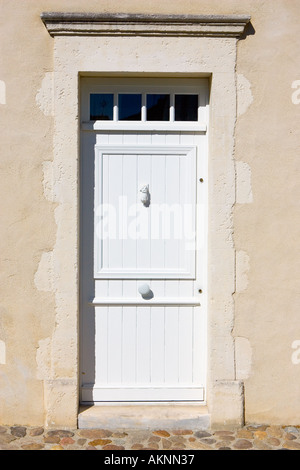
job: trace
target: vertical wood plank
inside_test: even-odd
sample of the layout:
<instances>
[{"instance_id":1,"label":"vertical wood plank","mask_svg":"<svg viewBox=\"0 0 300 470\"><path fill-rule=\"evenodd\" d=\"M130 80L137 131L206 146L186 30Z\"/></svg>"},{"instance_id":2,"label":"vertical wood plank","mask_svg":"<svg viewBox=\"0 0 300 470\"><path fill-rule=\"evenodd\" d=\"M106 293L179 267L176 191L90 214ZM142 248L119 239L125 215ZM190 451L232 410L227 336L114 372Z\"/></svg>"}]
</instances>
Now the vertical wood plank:
<instances>
[{"instance_id":1,"label":"vertical wood plank","mask_svg":"<svg viewBox=\"0 0 300 470\"><path fill-rule=\"evenodd\" d=\"M178 316L178 306L174 305L175 306L166 306L165 309L165 384L177 384L179 379L178 370L179 365L178 348L179 331ZM171 280L169 281L165 281L165 296L178 296L178 280Z\"/></svg>"},{"instance_id":2,"label":"vertical wood plank","mask_svg":"<svg viewBox=\"0 0 300 470\"><path fill-rule=\"evenodd\" d=\"M150 184L151 178L151 155L139 155L137 159L137 186L138 190L137 209L137 217L135 221L137 242L137 268L150 268L151 264L150 224L150 209L142 204L141 199L142 194L139 192L144 185Z\"/></svg>"},{"instance_id":3,"label":"vertical wood plank","mask_svg":"<svg viewBox=\"0 0 300 470\"><path fill-rule=\"evenodd\" d=\"M193 384L203 384L205 379L204 376L205 369L204 360L204 347L205 331L203 319L203 313L201 307L194 307L193 310L193 372Z\"/></svg>"},{"instance_id":4,"label":"vertical wood plank","mask_svg":"<svg viewBox=\"0 0 300 470\"><path fill-rule=\"evenodd\" d=\"M123 145L135 145L137 142L137 133L135 132L125 132L123 138Z\"/></svg>"},{"instance_id":5,"label":"vertical wood plank","mask_svg":"<svg viewBox=\"0 0 300 470\"><path fill-rule=\"evenodd\" d=\"M122 240L119 239L119 224L118 217L119 211L120 195L122 195L123 187L123 180L122 176L123 166L123 160L122 155L109 155L108 193L110 210L111 211L110 224L109 253L109 268L120 268L122 261Z\"/></svg>"},{"instance_id":6,"label":"vertical wood plank","mask_svg":"<svg viewBox=\"0 0 300 470\"><path fill-rule=\"evenodd\" d=\"M166 163L166 157L162 155L152 155L152 174L150 190L151 196L151 203L150 207L151 219L151 266L158 268L164 268L165 252L165 244L162 238L163 226L162 228L163 220L163 215L162 210L165 203L165 185Z\"/></svg>"},{"instance_id":7,"label":"vertical wood plank","mask_svg":"<svg viewBox=\"0 0 300 470\"><path fill-rule=\"evenodd\" d=\"M108 296L108 290L109 280L105 279L100 279L102 280L96 280L95 283L95 297L99 297L99 298Z\"/></svg>"},{"instance_id":8,"label":"vertical wood plank","mask_svg":"<svg viewBox=\"0 0 300 470\"><path fill-rule=\"evenodd\" d=\"M136 329L137 323L136 312L137 310L135 306L123 306L123 321L122 342L123 346L122 353L122 384L129 386L133 386L136 382L136 371L137 359L136 355L137 349L137 333Z\"/></svg>"},{"instance_id":9,"label":"vertical wood plank","mask_svg":"<svg viewBox=\"0 0 300 470\"><path fill-rule=\"evenodd\" d=\"M162 145L166 144L166 136L165 132L153 132L152 135L152 142L151 140L152 145Z\"/></svg>"},{"instance_id":10,"label":"vertical wood plank","mask_svg":"<svg viewBox=\"0 0 300 470\"><path fill-rule=\"evenodd\" d=\"M165 192L166 196L165 232L164 234L165 240L164 247L165 245L165 267L178 269L179 265L179 250L180 246L183 242L181 234L183 225L183 221L181 220L182 214L182 207L180 204L180 173L179 175L180 167L180 161L182 157L176 156L166 156Z\"/></svg>"},{"instance_id":11,"label":"vertical wood plank","mask_svg":"<svg viewBox=\"0 0 300 470\"><path fill-rule=\"evenodd\" d=\"M164 384L165 372L165 348L164 344L165 334L165 320L164 307L151 307L151 385L160 385Z\"/></svg>"},{"instance_id":12,"label":"vertical wood plank","mask_svg":"<svg viewBox=\"0 0 300 470\"><path fill-rule=\"evenodd\" d=\"M130 228L135 215L137 200L137 195L138 191L136 174L137 174L137 155L123 155L123 191L122 195L123 207L123 211L120 222L123 227L122 234L123 238L122 240L123 248L122 252L123 258L123 268L137 268L137 240L132 235Z\"/></svg>"},{"instance_id":13,"label":"vertical wood plank","mask_svg":"<svg viewBox=\"0 0 300 470\"><path fill-rule=\"evenodd\" d=\"M97 217L97 225L95 228L95 235L97 238L97 245L96 255L101 262L99 267L107 267L109 264L109 235L110 227L113 222L111 213L109 209L109 159L108 155L103 155L102 162L98 160L98 172L95 183L99 196L99 201L102 206L95 207L95 213Z\"/></svg>"},{"instance_id":14,"label":"vertical wood plank","mask_svg":"<svg viewBox=\"0 0 300 470\"><path fill-rule=\"evenodd\" d=\"M139 132L137 135L137 141L138 145L151 145L151 143L152 137L150 132Z\"/></svg>"},{"instance_id":15,"label":"vertical wood plank","mask_svg":"<svg viewBox=\"0 0 300 470\"><path fill-rule=\"evenodd\" d=\"M96 143L99 145L107 145L109 142L109 137L108 133L107 133L101 132L103 133L97 133L96 138Z\"/></svg>"},{"instance_id":16,"label":"vertical wood plank","mask_svg":"<svg viewBox=\"0 0 300 470\"><path fill-rule=\"evenodd\" d=\"M109 354L108 345L108 307L95 307L95 335L96 339L95 344L95 383L104 384L108 383L108 352Z\"/></svg>"},{"instance_id":17,"label":"vertical wood plank","mask_svg":"<svg viewBox=\"0 0 300 470\"><path fill-rule=\"evenodd\" d=\"M123 140L124 132L109 132L109 145L121 145L123 144Z\"/></svg>"},{"instance_id":18,"label":"vertical wood plank","mask_svg":"<svg viewBox=\"0 0 300 470\"><path fill-rule=\"evenodd\" d=\"M120 384L122 381L122 336L123 316L122 307L109 306L108 309L108 324L107 333L108 353L108 363L107 368L108 382L112 384Z\"/></svg>"},{"instance_id":19,"label":"vertical wood plank","mask_svg":"<svg viewBox=\"0 0 300 470\"><path fill-rule=\"evenodd\" d=\"M137 342L136 355L137 359L136 368L136 376L137 384L143 384L147 383L150 384L150 379L151 375L150 368L150 348L151 326L150 316L151 314L149 307L138 306L137 309Z\"/></svg>"},{"instance_id":20,"label":"vertical wood plank","mask_svg":"<svg viewBox=\"0 0 300 470\"><path fill-rule=\"evenodd\" d=\"M193 379L193 339L194 341L193 332L193 307L179 307L179 316L178 320L179 324L178 328L179 330L178 355L179 359L178 371L179 375L179 383L184 384L191 384Z\"/></svg>"},{"instance_id":21,"label":"vertical wood plank","mask_svg":"<svg viewBox=\"0 0 300 470\"><path fill-rule=\"evenodd\" d=\"M123 311L123 306L109 306L108 309L107 343L108 353L108 381L111 383L121 383L122 379L122 347ZM109 280L108 293L111 298L122 296L123 290L123 285L122 280Z\"/></svg>"}]
</instances>

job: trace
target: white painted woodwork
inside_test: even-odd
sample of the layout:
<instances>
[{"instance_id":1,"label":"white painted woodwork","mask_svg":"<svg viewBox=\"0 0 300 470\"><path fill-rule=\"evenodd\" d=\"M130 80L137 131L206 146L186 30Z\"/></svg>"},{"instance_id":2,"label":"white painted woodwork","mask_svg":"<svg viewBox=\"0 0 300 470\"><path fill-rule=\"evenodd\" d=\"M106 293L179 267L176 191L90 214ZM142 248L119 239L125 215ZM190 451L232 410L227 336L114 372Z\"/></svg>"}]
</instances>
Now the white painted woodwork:
<instances>
[{"instance_id":1,"label":"white painted woodwork","mask_svg":"<svg viewBox=\"0 0 300 470\"><path fill-rule=\"evenodd\" d=\"M150 301L142 298L130 297L114 297L116 298L108 297L97 297L99 298L94 298L91 302L92 305L153 305L200 305L200 299L193 297L179 297L171 298L163 297L159 298L155 297Z\"/></svg>"},{"instance_id":2,"label":"white painted woodwork","mask_svg":"<svg viewBox=\"0 0 300 470\"><path fill-rule=\"evenodd\" d=\"M102 124L98 121L96 128L86 123L88 114L86 107L88 93L106 89L108 82L87 78L82 91L82 119L85 123L81 131L81 304L81 401L90 403L108 401L205 401L206 365L206 227L207 201L206 189L207 167L207 145L205 129L207 124L207 80L197 80L198 86L192 81L194 87L200 95L199 129L187 130L177 122L173 130L157 130L156 123L141 123L128 129L117 122ZM188 206L190 210L185 222L191 226L187 237L166 239L150 237L155 205L176 203L178 207ZM128 236L128 220L125 224L126 208L119 203L125 196L127 207L138 207L147 228L145 237ZM117 237L103 238L103 215L98 210L102 203L119 208ZM151 199L149 207L145 207L140 199L139 189L148 183ZM156 83L163 89L181 90L180 81L160 80ZM146 299L138 292L141 284L148 284L153 295ZM114 91L123 90L124 80L115 78ZM106 227L114 227L113 213L105 221ZM141 81L132 78L131 85L142 89ZM137 234L136 225L131 225L132 234ZM187 89L189 81L185 79L182 88ZM149 87L148 82L144 82L142 87ZM204 183L199 182L199 178L204 178ZM196 239L190 236L195 231Z\"/></svg>"},{"instance_id":3,"label":"white painted woodwork","mask_svg":"<svg viewBox=\"0 0 300 470\"><path fill-rule=\"evenodd\" d=\"M81 128L86 131L90 131L97 130L102 131L106 130L110 131L114 130L121 131L131 131L135 132L140 131L155 131L180 132L184 131L187 132L206 132L207 128L206 123L196 122L187 122L189 123L181 122L135 122L133 123L129 121L112 122L100 121L92 121L88 122L83 122Z\"/></svg>"},{"instance_id":4,"label":"white painted woodwork","mask_svg":"<svg viewBox=\"0 0 300 470\"><path fill-rule=\"evenodd\" d=\"M174 278L195 278L195 251L187 248L195 242L196 183L195 179L196 167L196 146L129 146L122 146L95 146L95 185L96 189L95 200L95 249L94 278ZM146 208L141 201L140 189L145 185L150 185L151 204ZM127 212L132 217L127 218Z\"/></svg>"}]
</instances>

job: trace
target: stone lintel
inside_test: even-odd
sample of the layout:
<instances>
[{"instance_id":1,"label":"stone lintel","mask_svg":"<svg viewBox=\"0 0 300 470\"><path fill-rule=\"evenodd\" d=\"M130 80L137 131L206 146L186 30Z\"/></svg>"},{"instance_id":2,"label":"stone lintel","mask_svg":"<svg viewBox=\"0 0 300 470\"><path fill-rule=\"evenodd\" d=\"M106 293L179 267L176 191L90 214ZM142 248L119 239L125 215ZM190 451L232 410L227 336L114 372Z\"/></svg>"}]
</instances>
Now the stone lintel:
<instances>
[{"instance_id":1,"label":"stone lintel","mask_svg":"<svg viewBox=\"0 0 300 470\"><path fill-rule=\"evenodd\" d=\"M72 35L97 35L138 36L180 36L233 37L238 38L243 34L245 27L250 20L250 16L246 15L169 15L147 14L132 14L118 13L114 14L92 13L79 13L45 12L41 14L41 18L51 36Z\"/></svg>"}]
</instances>

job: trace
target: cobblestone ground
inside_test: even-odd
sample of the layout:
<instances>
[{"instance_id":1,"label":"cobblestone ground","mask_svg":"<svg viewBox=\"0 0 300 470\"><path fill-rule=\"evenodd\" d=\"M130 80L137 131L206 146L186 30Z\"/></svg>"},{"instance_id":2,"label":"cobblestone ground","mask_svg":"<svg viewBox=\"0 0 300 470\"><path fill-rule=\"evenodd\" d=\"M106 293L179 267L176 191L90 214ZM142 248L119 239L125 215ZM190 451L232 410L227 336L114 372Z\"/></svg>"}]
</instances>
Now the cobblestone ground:
<instances>
[{"instance_id":1,"label":"cobblestone ground","mask_svg":"<svg viewBox=\"0 0 300 470\"><path fill-rule=\"evenodd\" d=\"M32 427L14 426L10 427L0 426L0 450L128 450L212 450L300 450L300 426L281 426L249 425L237 430L204 431L183 429L173 430L119 430L121 431L102 429L48 430L41 427Z\"/></svg>"}]
</instances>

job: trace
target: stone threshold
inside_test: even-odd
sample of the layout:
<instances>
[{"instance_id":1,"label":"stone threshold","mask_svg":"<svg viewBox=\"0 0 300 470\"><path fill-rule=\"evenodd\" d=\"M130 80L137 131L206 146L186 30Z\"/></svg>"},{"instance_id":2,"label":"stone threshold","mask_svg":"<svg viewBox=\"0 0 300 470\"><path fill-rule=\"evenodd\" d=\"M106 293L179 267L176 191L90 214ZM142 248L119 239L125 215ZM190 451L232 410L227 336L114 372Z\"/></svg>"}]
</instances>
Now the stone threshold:
<instances>
[{"instance_id":1,"label":"stone threshold","mask_svg":"<svg viewBox=\"0 0 300 470\"><path fill-rule=\"evenodd\" d=\"M208 430L210 427L210 416L207 408L204 404L194 403L147 404L143 403L120 403L116 404L107 404L84 406L80 406L78 417L78 429L94 429L98 428L105 429L168 429L187 429Z\"/></svg>"}]
</instances>

